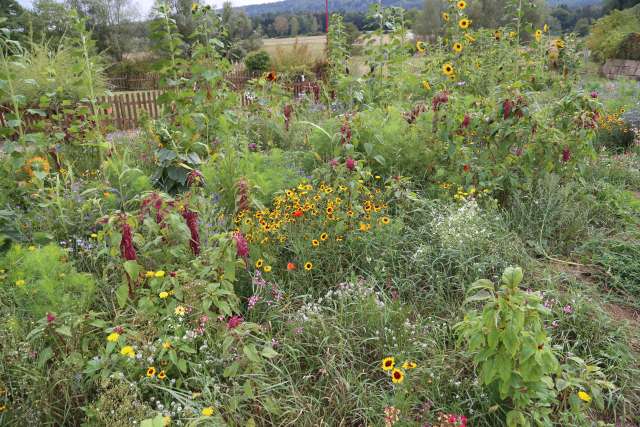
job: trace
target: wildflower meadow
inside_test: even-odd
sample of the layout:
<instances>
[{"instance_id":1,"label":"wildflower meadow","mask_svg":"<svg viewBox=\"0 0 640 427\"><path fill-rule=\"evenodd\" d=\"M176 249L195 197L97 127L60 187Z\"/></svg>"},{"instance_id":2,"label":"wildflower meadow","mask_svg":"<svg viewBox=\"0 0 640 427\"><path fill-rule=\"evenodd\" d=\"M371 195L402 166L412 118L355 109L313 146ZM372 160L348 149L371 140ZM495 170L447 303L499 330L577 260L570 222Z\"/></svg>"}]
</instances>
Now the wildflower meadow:
<instances>
[{"instance_id":1,"label":"wildflower meadow","mask_svg":"<svg viewBox=\"0 0 640 427\"><path fill-rule=\"evenodd\" d=\"M629 117L640 116L640 83L632 80L607 80L594 73L584 55L584 38L529 21L523 2L509 2L507 26L478 28L468 10L474 0L446 1L439 12L441 35L422 39L409 31L405 9L375 4L370 10L371 31L363 37L356 65L343 15L330 15L322 76L300 79L298 73L267 68L238 88L227 77L235 66L225 51L227 28L217 10L194 3L189 37L184 37L169 4L158 2L149 30L156 51L157 109L137 112L135 126L121 130L111 118L125 104L108 104L107 65L81 12L70 14L73 24L62 37L66 81L58 86L42 84L59 78L51 67L43 80L26 76L35 65L34 44L12 30L11 20L0 20L0 90L3 119L0 140L0 426L416 426L431 427L552 426L640 426L640 131Z\"/></svg>"}]
</instances>

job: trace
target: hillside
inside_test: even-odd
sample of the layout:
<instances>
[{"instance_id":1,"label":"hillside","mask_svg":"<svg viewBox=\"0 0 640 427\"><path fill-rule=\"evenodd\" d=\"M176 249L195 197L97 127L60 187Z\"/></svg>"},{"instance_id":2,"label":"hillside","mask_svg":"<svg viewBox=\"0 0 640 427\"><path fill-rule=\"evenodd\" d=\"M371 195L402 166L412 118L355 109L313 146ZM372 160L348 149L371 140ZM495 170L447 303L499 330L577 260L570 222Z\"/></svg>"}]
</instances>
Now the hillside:
<instances>
[{"instance_id":1,"label":"hillside","mask_svg":"<svg viewBox=\"0 0 640 427\"><path fill-rule=\"evenodd\" d=\"M554 6L565 5L571 8L578 8L586 6L595 5L601 5L603 2L600 0L547 0L547 4L550 6Z\"/></svg>"},{"instance_id":2,"label":"hillside","mask_svg":"<svg viewBox=\"0 0 640 427\"><path fill-rule=\"evenodd\" d=\"M256 5L246 6L242 8L246 11L248 15L257 15L271 13L279 14L284 13L311 12L320 12L324 11L325 3L321 0L283 0L285 1ZM367 10L370 4L377 3L377 0L331 0L330 5L331 11L352 11L363 12ZM407 9L412 8L421 7L424 0L382 0L383 6L401 6Z\"/></svg>"}]
</instances>

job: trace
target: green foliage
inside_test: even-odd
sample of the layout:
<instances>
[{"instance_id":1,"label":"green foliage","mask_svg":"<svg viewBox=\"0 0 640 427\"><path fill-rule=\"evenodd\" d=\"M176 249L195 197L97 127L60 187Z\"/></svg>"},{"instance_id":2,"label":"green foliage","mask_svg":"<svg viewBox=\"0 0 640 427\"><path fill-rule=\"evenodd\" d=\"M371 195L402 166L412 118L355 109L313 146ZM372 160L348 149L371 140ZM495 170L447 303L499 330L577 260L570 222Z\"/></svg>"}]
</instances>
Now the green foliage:
<instances>
[{"instance_id":1,"label":"green foliage","mask_svg":"<svg viewBox=\"0 0 640 427\"><path fill-rule=\"evenodd\" d=\"M218 157L207 164L202 169L206 184L206 188L211 192L226 212L234 212L236 208L238 182L242 179L246 181L253 203L259 206L267 205L276 193L284 190L293 182L300 179L295 160L288 156L294 153L285 153L277 148L267 152L237 152L234 147L228 147L219 153Z\"/></svg>"},{"instance_id":2,"label":"green foliage","mask_svg":"<svg viewBox=\"0 0 640 427\"><path fill-rule=\"evenodd\" d=\"M20 73L7 72L27 51L2 31L2 87L10 102L0 152L0 244L3 250L0 283L0 424L15 425L298 425L451 425L450 418L465 426L631 424L638 416L640 366L634 353L634 324L624 325L637 294L639 149L620 142L613 126L622 120L633 129L639 87L632 81L603 82L582 70L579 40L537 25L540 9L509 0L504 14L492 10L505 2L449 3L444 37L422 44L409 39L416 13L393 7L372 7L369 19L374 31L362 40L362 59L349 58L351 16L334 16L329 31L329 86L305 82L307 93L293 100L289 86L296 74L257 78L244 85L242 99L228 89L229 59L254 47L250 20L227 5L220 13L198 2L182 0L157 7L152 22L162 89L157 118L145 117L140 131L108 133L94 100L100 92L93 53L102 36L86 33L86 22L71 16L74 37L67 55L91 105L73 105L65 91L36 99L19 87ZM277 32L317 27L316 18L279 16ZM298 47L282 67L297 73L311 68ZM465 17L500 21L504 27L474 30L458 22ZM38 105L29 114L55 113L41 125L32 126L21 116L25 105ZM467 288L478 277L498 277L504 272L501 285L482 280ZM381 369L381 360L393 356L395 372ZM525 291L520 268L525 267L532 276ZM91 26L96 12L86 11Z\"/></svg>"},{"instance_id":3,"label":"green foliage","mask_svg":"<svg viewBox=\"0 0 640 427\"><path fill-rule=\"evenodd\" d=\"M497 290L492 282L483 279L476 282L471 286L467 303L483 302L484 306L481 313L474 311L465 314L464 320L456 326L461 340L467 343L468 349L479 369L479 381L493 391L506 405L509 410L506 415L506 425L511 426L530 426L532 419L536 424L551 425L549 405L555 397L553 390L554 386L552 375L558 373L560 366L544 327L543 316L550 312L542 305L542 299L539 295L519 289L523 276L521 268L510 268L505 270L501 279L501 285Z\"/></svg>"},{"instance_id":4,"label":"green foliage","mask_svg":"<svg viewBox=\"0 0 640 427\"><path fill-rule=\"evenodd\" d=\"M38 100L44 96L76 102L84 98L89 98L90 94L83 75L78 73L78 58L74 56L68 40L65 40L57 46L52 46L46 42L30 44L23 55L14 58L8 71L14 81L14 90L29 100ZM103 92L106 86L106 81L102 68L91 70L96 89L99 93ZM0 102L4 103L8 101L10 95L0 87ZM95 56L91 59L99 64L100 58ZM5 79L8 77L0 72L0 78Z\"/></svg>"},{"instance_id":5,"label":"green foliage","mask_svg":"<svg viewBox=\"0 0 640 427\"><path fill-rule=\"evenodd\" d=\"M525 243L542 254L565 254L570 252L582 243L584 236L589 234L590 223L597 215L594 211L595 207L586 193L575 183L563 183L559 177L554 175L549 175L539 180L530 191L519 191L514 193L508 212L508 217L512 228L518 232Z\"/></svg>"},{"instance_id":6,"label":"green foliage","mask_svg":"<svg viewBox=\"0 0 640 427\"><path fill-rule=\"evenodd\" d=\"M622 239L614 238L599 242L593 248L593 261L598 265L605 269L609 277L606 284L611 288L620 293L630 301L636 301L640 293L640 267L634 261L640 254L640 248L638 240L638 236L628 236L628 239Z\"/></svg>"},{"instance_id":7,"label":"green foliage","mask_svg":"<svg viewBox=\"0 0 640 427\"><path fill-rule=\"evenodd\" d=\"M622 43L632 34L640 31L640 6L636 6L622 11L618 10L614 10L608 15L601 18L594 24L591 32L587 39L587 47L592 50L592 54L595 60L602 62L614 57L622 47Z\"/></svg>"},{"instance_id":8,"label":"green foliage","mask_svg":"<svg viewBox=\"0 0 640 427\"><path fill-rule=\"evenodd\" d=\"M616 54L616 58L632 60L640 61L640 25L639 27L639 31L637 32L627 34L625 38L621 41L618 47Z\"/></svg>"},{"instance_id":9,"label":"green foliage","mask_svg":"<svg viewBox=\"0 0 640 427\"><path fill-rule=\"evenodd\" d=\"M270 67L271 63L271 59L268 53L262 50L260 51L252 52L246 56L244 62L246 69L250 72L266 72Z\"/></svg>"},{"instance_id":10,"label":"green foliage","mask_svg":"<svg viewBox=\"0 0 640 427\"><path fill-rule=\"evenodd\" d=\"M345 65L349 58L349 52L347 42L347 36L342 16L338 14L333 14L330 20L327 38L327 59L329 70L329 75L328 77L330 84L335 85L338 79L342 77L345 72Z\"/></svg>"},{"instance_id":11,"label":"green foliage","mask_svg":"<svg viewBox=\"0 0 640 427\"><path fill-rule=\"evenodd\" d=\"M89 275L77 272L67 260L69 255L57 245L49 245L41 247L14 245L4 256L2 260L3 279L2 284L4 298L12 300L11 304L18 308L19 317L25 320L30 320L44 316L49 312L58 313L65 311L81 313L91 306L96 287L94 279Z\"/></svg>"}]
</instances>

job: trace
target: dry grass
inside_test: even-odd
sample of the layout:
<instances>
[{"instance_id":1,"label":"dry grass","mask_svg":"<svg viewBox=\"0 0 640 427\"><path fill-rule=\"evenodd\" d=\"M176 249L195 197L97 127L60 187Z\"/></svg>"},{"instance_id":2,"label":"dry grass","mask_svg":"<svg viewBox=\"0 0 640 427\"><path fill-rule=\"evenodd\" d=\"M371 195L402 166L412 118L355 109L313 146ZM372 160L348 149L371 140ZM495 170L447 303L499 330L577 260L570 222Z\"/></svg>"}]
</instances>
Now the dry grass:
<instances>
[{"instance_id":1,"label":"dry grass","mask_svg":"<svg viewBox=\"0 0 640 427\"><path fill-rule=\"evenodd\" d=\"M273 57L279 50L284 52L291 51L295 48L296 40L298 45L307 46L308 55L310 56L309 61L313 62L314 60L324 58L326 42L326 36L323 35L319 36L307 36L284 38L279 38L263 39L263 49Z\"/></svg>"}]
</instances>

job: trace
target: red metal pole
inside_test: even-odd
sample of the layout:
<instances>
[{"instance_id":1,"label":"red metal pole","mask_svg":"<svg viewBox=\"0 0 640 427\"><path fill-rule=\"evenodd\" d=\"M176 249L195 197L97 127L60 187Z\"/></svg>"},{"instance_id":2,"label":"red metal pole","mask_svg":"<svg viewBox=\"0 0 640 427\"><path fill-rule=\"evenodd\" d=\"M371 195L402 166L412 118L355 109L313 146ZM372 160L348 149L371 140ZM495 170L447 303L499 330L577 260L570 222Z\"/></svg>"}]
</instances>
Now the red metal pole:
<instances>
[{"instance_id":1,"label":"red metal pole","mask_svg":"<svg viewBox=\"0 0 640 427\"><path fill-rule=\"evenodd\" d=\"M325 19L325 25L326 31L328 34L329 22L329 13L328 0L325 0L325 10L326 14Z\"/></svg>"}]
</instances>

